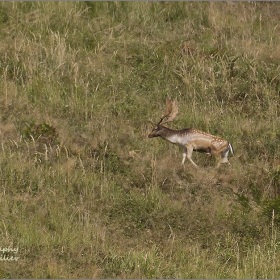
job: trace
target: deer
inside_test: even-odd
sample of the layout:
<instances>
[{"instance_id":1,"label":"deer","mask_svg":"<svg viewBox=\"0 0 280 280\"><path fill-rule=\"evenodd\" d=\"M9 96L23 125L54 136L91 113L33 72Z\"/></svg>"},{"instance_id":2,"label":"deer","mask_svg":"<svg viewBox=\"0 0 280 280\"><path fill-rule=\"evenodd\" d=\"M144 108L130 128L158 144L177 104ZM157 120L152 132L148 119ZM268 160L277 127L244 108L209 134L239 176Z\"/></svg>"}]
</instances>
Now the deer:
<instances>
[{"instance_id":1,"label":"deer","mask_svg":"<svg viewBox=\"0 0 280 280\"><path fill-rule=\"evenodd\" d=\"M224 163L229 163L228 158L229 151L233 156L234 152L233 146L225 139L210 134L197 129L189 128L177 130L171 129L163 125L172 122L178 113L178 107L175 101L172 101L168 98L166 98L166 106L164 115L160 119L159 123L154 123L150 121L154 126L153 130L148 136L149 138L160 137L166 140L183 148L183 157L182 164L184 165L186 158L191 162L193 166L198 167L198 166L192 159L192 155L193 151L205 153L210 157L215 156L218 160L217 168Z\"/></svg>"}]
</instances>

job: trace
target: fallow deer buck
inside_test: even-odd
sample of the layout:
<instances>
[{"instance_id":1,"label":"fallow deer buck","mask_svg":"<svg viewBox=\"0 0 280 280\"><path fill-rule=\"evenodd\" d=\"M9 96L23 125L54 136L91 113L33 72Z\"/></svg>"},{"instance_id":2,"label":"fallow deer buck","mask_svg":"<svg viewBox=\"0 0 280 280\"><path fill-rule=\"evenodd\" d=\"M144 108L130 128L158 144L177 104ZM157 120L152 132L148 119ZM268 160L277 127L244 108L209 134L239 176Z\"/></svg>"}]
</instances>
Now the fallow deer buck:
<instances>
[{"instance_id":1,"label":"fallow deer buck","mask_svg":"<svg viewBox=\"0 0 280 280\"><path fill-rule=\"evenodd\" d=\"M184 164L186 157L188 158L193 165L197 167L197 166L192 159L192 152L196 151L208 154L210 156L214 156L219 159L217 167L219 167L221 163L225 163L228 162L228 157L229 151L234 155L233 147L228 141L196 129L188 128L187 129L175 130L168 128L162 125L170 122L174 120L178 112L178 107L175 102L170 100L167 97L166 102L166 106L165 113L157 124L153 123L155 126L151 133L147 136L150 138L157 137L159 136L168 141L172 143L180 146L184 148L182 164ZM163 122L163 121L166 117L168 119Z\"/></svg>"}]
</instances>

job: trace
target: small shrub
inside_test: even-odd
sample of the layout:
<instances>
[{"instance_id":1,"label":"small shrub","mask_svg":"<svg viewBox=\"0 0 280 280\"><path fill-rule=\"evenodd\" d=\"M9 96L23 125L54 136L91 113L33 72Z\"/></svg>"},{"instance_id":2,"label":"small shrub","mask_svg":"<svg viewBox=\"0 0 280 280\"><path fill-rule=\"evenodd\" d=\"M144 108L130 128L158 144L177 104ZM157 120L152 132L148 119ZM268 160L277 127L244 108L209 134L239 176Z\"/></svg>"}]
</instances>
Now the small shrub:
<instances>
[{"instance_id":1,"label":"small shrub","mask_svg":"<svg viewBox=\"0 0 280 280\"><path fill-rule=\"evenodd\" d=\"M56 130L56 128L51 125L47 124L46 122L42 122L38 124L36 124L32 122L33 123L27 124L26 123L26 128L24 129L22 134L24 139L28 141L34 140L37 141L44 143L51 143L56 142L58 137L58 133Z\"/></svg>"},{"instance_id":2,"label":"small shrub","mask_svg":"<svg viewBox=\"0 0 280 280\"><path fill-rule=\"evenodd\" d=\"M267 199L264 203L263 209L263 213L270 223L272 221L276 226L280 226L280 197L276 197L276 198L268 200Z\"/></svg>"}]
</instances>

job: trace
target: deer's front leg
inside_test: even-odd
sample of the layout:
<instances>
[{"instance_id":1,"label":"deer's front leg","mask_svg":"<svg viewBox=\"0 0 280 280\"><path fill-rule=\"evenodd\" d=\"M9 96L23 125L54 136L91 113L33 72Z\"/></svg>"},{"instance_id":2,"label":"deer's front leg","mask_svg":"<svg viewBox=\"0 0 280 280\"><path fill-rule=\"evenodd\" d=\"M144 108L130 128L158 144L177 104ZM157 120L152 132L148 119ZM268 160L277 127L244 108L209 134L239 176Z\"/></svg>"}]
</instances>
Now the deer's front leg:
<instances>
[{"instance_id":1,"label":"deer's front leg","mask_svg":"<svg viewBox=\"0 0 280 280\"><path fill-rule=\"evenodd\" d=\"M184 164L185 160L186 156L192 164L196 167L198 167L191 158L193 150L193 147L192 146L188 146L184 149L183 158L182 164Z\"/></svg>"},{"instance_id":2,"label":"deer's front leg","mask_svg":"<svg viewBox=\"0 0 280 280\"><path fill-rule=\"evenodd\" d=\"M182 164L184 165L187 154L187 150L188 149L184 148L183 157Z\"/></svg>"}]
</instances>

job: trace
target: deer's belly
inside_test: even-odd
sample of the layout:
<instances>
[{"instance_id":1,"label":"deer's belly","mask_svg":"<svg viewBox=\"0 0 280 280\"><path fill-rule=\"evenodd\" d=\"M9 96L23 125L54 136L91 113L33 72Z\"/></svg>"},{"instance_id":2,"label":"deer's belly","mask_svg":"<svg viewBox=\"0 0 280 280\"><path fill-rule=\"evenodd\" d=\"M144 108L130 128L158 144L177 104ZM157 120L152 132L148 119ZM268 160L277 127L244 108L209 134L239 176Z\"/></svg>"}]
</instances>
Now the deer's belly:
<instances>
[{"instance_id":1,"label":"deer's belly","mask_svg":"<svg viewBox=\"0 0 280 280\"><path fill-rule=\"evenodd\" d=\"M202 153L209 153L210 155L211 151L210 147L205 147L207 148L203 147L197 147L199 148L194 148L193 151L196 151Z\"/></svg>"}]
</instances>

